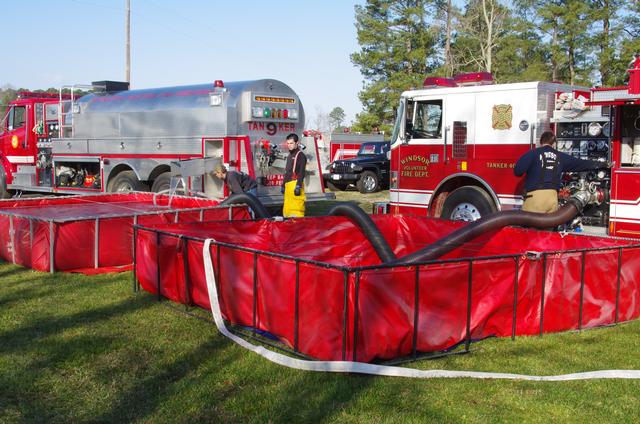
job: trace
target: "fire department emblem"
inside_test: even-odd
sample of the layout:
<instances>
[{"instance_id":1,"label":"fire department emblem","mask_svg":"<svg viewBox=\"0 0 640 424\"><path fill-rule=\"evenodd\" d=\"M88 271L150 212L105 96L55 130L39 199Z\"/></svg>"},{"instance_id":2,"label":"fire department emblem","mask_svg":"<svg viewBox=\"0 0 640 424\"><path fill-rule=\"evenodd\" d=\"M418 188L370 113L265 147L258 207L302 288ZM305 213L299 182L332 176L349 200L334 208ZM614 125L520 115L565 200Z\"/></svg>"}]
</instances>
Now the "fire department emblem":
<instances>
[{"instance_id":1,"label":"fire department emblem","mask_svg":"<svg viewBox=\"0 0 640 424\"><path fill-rule=\"evenodd\" d=\"M15 134L11 139L11 145L14 149L18 148L19 142L19 140L17 136Z\"/></svg>"},{"instance_id":2,"label":"fire department emblem","mask_svg":"<svg viewBox=\"0 0 640 424\"><path fill-rule=\"evenodd\" d=\"M503 105L494 105L492 115L492 128L498 130L506 130L512 127L512 105L501 104Z\"/></svg>"}]
</instances>

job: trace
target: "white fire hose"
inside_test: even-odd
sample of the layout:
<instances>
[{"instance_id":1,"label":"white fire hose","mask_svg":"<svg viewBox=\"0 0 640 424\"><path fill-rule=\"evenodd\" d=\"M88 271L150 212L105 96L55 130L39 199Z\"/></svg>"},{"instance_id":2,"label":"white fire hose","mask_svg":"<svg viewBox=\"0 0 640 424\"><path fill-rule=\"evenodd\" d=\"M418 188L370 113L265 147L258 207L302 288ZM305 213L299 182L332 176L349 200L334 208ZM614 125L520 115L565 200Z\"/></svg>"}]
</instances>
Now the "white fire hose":
<instances>
[{"instance_id":1,"label":"white fire hose","mask_svg":"<svg viewBox=\"0 0 640 424\"><path fill-rule=\"evenodd\" d=\"M213 239L206 239L203 247L204 269L213 319L218 329L222 334L241 346L277 364L298 370L329 372L352 373L415 378L466 378L544 381L561 381L595 379L640 379L640 370L604 370L567 374L547 376L525 375L521 374L468 371L432 370L422 370L393 366L378 365L366 363L346 361L315 361L296 359L253 344L231 333L225 326L220 309L212 260L210 250L210 246Z\"/></svg>"}]
</instances>

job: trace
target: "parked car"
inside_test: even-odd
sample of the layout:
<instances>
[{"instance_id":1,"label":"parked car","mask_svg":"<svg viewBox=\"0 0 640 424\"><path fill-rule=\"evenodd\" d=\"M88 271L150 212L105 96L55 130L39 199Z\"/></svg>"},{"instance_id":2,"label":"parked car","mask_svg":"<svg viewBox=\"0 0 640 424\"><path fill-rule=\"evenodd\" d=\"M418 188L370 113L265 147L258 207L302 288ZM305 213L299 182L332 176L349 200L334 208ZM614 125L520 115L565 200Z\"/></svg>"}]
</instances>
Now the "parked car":
<instances>
[{"instance_id":1,"label":"parked car","mask_svg":"<svg viewBox=\"0 0 640 424\"><path fill-rule=\"evenodd\" d=\"M356 157L348 159L334 161L329 166L329 174L326 174L326 182L328 187L333 190L345 190L350 184L354 184L361 193L373 193L380 189L389 187L389 175L390 161L388 155L390 148L390 142L366 142L361 144Z\"/></svg>"}]
</instances>

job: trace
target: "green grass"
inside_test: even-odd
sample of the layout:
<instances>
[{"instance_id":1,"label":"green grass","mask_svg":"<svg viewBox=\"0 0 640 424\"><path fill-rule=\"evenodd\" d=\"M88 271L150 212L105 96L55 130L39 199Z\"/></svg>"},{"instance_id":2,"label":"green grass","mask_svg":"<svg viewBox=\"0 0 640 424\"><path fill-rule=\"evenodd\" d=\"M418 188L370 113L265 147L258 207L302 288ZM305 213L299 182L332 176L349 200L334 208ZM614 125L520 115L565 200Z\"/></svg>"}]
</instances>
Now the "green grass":
<instances>
[{"instance_id":1,"label":"green grass","mask_svg":"<svg viewBox=\"0 0 640 424\"><path fill-rule=\"evenodd\" d=\"M219 423L338 423L511 422L634 422L640 409L639 380L601 380L552 383L461 379L421 380L358 375L302 372L277 366L237 346L219 334L212 323L183 313L184 308L143 293L132 293L130 272L93 276L41 273L0 262L0 423L62 422ZM640 369L640 321L613 327L560 334L511 339L489 339L473 344L471 353L409 364L420 369L470 370L550 375L605 369ZM354 192L344 192L338 196L360 201L366 211L367 203L385 199L385 192L362 198ZM196 314L206 318L205 310Z\"/></svg>"},{"instance_id":2,"label":"green grass","mask_svg":"<svg viewBox=\"0 0 640 424\"><path fill-rule=\"evenodd\" d=\"M326 215L331 208L331 207L340 202L350 201L357 203L366 213L371 213L374 202L389 202L389 192L388 190L367 194L362 194L354 189L350 188L345 191L339 191L333 192L336 196L336 201L307 202L305 214L308 216L317 216Z\"/></svg>"}]
</instances>

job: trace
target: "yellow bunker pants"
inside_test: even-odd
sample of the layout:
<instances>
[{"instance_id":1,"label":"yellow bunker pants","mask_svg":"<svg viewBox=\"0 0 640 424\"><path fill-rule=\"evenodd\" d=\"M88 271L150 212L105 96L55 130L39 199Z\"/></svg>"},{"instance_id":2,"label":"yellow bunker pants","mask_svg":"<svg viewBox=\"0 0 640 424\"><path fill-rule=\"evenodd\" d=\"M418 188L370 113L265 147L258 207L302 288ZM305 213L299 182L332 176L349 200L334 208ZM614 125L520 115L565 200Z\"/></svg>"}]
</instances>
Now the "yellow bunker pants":
<instances>
[{"instance_id":1,"label":"yellow bunker pants","mask_svg":"<svg viewBox=\"0 0 640 424\"><path fill-rule=\"evenodd\" d=\"M305 203L306 197L304 192L304 188L301 188L301 192L299 196L295 196L294 192L296 185L296 180L293 180L286 183L285 182L285 186L283 212L283 217L304 217L305 211Z\"/></svg>"}]
</instances>

